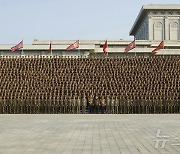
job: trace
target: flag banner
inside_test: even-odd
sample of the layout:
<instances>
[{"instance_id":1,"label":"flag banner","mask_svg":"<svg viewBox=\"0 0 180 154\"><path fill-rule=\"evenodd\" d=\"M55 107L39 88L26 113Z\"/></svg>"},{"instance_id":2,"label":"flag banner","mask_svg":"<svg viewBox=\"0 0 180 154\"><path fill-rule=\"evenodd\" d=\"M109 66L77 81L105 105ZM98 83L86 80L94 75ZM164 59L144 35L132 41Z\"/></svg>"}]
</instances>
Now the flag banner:
<instances>
[{"instance_id":1,"label":"flag banner","mask_svg":"<svg viewBox=\"0 0 180 154\"><path fill-rule=\"evenodd\" d=\"M20 43L12 47L11 50L13 52L22 48L23 48L23 39Z\"/></svg>"},{"instance_id":2,"label":"flag banner","mask_svg":"<svg viewBox=\"0 0 180 154\"><path fill-rule=\"evenodd\" d=\"M49 50L47 51L52 52L52 40L50 43Z\"/></svg>"},{"instance_id":3,"label":"flag banner","mask_svg":"<svg viewBox=\"0 0 180 154\"><path fill-rule=\"evenodd\" d=\"M72 44L68 47L65 49L68 51L78 48L79 48L79 40L76 41L76 42Z\"/></svg>"},{"instance_id":4,"label":"flag banner","mask_svg":"<svg viewBox=\"0 0 180 154\"><path fill-rule=\"evenodd\" d=\"M135 40L133 41L129 44L127 45L124 51L125 52L127 52L135 48L136 46Z\"/></svg>"},{"instance_id":5,"label":"flag banner","mask_svg":"<svg viewBox=\"0 0 180 154\"><path fill-rule=\"evenodd\" d=\"M152 53L157 53L155 52L161 49L164 49L164 41L160 41L162 42L156 47L157 48L153 50Z\"/></svg>"},{"instance_id":6,"label":"flag banner","mask_svg":"<svg viewBox=\"0 0 180 154\"><path fill-rule=\"evenodd\" d=\"M103 46L103 51L106 56L107 53L107 40L106 40Z\"/></svg>"}]
</instances>

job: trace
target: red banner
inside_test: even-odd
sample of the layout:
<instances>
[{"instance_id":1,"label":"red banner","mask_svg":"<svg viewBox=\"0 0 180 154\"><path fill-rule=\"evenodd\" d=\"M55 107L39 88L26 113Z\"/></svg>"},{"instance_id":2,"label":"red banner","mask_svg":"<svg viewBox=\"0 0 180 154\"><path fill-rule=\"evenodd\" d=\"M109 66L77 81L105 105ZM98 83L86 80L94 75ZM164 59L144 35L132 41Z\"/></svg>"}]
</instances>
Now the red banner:
<instances>
[{"instance_id":1,"label":"red banner","mask_svg":"<svg viewBox=\"0 0 180 154\"><path fill-rule=\"evenodd\" d=\"M126 47L124 51L125 52L127 52L135 48L136 46L135 40L128 45Z\"/></svg>"},{"instance_id":2,"label":"red banner","mask_svg":"<svg viewBox=\"0 0 180 154\"><path fill-rule=\"evenodd\" d=\"M12 47L11 50L13 52L22 48L23 48L23 39L20 43L15 46Z\"/></svg>"},{"instance_id":3,"label":"red banner","mask_svg":"<svg viewBox=\"0 0 180 154\"><path fill-rule=\"evenodd\" d=\"M103 51L106 56L107 53L107 40L106 40L103 46Z\"/></svg>"},{"instance_id":4,"label":"red banner","mask_svg":"<svg viewBox=\"0 0 180 154\"><path fill-rule=\"evenodd\" d=\"M72 44L68 47L65 49L68 51L75 49L79 47L79 40L76 41L76 42Z\"/></svg>"},{"instance_id":5,"label":"red banner","mask_svg":"<svg viewBox=\"0 0 180 154\"><path fill-rule=\"evenodd\" d=\"M164 49L164 41L160 41L162 42L156 47L157 48L153 50L152 53L157 53L155 52L161 49Z\"/></svg>"}]
</instances>

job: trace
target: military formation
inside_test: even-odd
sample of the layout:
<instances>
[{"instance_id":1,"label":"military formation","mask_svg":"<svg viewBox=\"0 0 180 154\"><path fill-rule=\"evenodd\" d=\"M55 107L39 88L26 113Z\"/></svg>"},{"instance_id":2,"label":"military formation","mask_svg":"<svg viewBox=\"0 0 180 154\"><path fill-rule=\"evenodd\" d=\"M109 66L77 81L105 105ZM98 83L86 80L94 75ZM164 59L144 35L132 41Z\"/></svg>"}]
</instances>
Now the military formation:
<instances>
[{"instance_id":1,"label":"military formation","mask_svg":"<svg viewBox=\"0 0 180 154\"><path fill-rule=\"evenodd\" d=\"M73 97L69 98L65 96L64 98L56 99L28 99L24 100L20 99L0 99L0 114L148 114L171 113L180 113L180 101L178 100L142 100L132 100L120 99L116 96L109 97L108 95L107 97L101 96L102 97L95 96L85 97L87 96L79 97Z\"/></svg>"}]
</instances>

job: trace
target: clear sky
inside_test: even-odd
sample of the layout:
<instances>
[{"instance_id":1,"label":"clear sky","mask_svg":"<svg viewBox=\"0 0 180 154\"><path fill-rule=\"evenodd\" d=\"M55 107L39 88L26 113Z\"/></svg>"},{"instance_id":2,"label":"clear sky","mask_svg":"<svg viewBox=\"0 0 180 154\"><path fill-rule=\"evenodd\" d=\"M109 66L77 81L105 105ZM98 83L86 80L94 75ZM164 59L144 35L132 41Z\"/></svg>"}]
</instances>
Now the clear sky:
<instances>
[{"instance_id":1,"label":"clear sky","mask_svg":"<svg viewBox=\"0 0 180 154\"><path fill-rule=\"evenodd\" d=\"M0 0L0 44L15 44L19 42L23 38L25 44L31 44L32 40L36 39L43 40L69 40L84 39L86 40L91 39L96 40L101 39L103 40L108 39L117 40L121 39L130 40L133 38L129 36L129 32L142 6L142 5L153 4L180 4L180 0Z\"/></svg>"}]
</instances>

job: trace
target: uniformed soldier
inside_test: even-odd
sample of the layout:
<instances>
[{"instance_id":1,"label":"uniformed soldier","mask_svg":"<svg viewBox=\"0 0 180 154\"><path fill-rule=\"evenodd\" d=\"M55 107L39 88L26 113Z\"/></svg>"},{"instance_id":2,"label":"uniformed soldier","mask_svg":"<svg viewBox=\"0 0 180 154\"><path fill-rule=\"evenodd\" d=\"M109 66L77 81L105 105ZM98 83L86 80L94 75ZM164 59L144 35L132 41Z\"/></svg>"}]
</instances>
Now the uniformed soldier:
<instances>
[{"instance_id":1,"label":"uniformed soldier","mask_svg":"<svg viewBox=\"0 0 180 154\"><path fill-rule=\"evenodd\" d=\"M68 102L69 102L68 105L68 113L71 114L72 112L72 96L70 96Z\"/></svg>"},{"instance_id":2,"label":"uniformed soldier","mask_svg":"<svg viewBox=\"0 0 180 154\"><path fill-rule=\"evenodd\" d=\"M20 113L23 114L23 112L24 100L22 99L20 99Z\"/></svg>"},{"instance_id":3,"label":"uniformed soldier","mask_svg":"<svg viewBox=\"0 0 180 154\"><path fill-rule=\"evenodd\" d=\"M41 107L42 109L41 105L42 107L40 95L37 100L37 113L40 114L41 114Z\"/></svg>"},{"instance_id":4,"label":"uniformed soldier","mask_svg":"<svg viewBox=\"0 0 180 154\"><path fill-rule=\"evenodd\" d=\"M44 106L44 114L47 114L48 112L48 103L47 99L43 98Z\"/></svg>"},{"instance_id":5,"label":"uniformed soldier","mask_svg":"<svg viewBox=\"0 0 180 154\"><path fill-rule=\"evenodd\" d=\"M141 107L140 106L141 110L141 113L144 114L145 114L145 98L143 99L141 99L140 105Z\"/></svg>"},{"instance_id":6,"label":"uniformed soldier","mask_svg":"<svg viewBox=\"0 0 180 154\"><path fill-rule=\"evenodd\" d=\"M79 96L77 96L76 107L77 105L77 114L80 114L80 111L81 101Z\"/></svg>"},{"instance_id":7,"label":"uniformed soldier","mask_svg":"<svg viewBox=\"0 0 180 154\"><path fill-rule=\"evenodd\" d=\"M111 107L111 102L109 96L107 96L106 99L106 113L110 114L111 112L111 108L110 105Z\"/></svg>"},{"instance_id":8,"label":"uniformed soldier","mask_svg":"<svg viewBox=\"0 0 180 154\"><path fill-rule=\"evenodd\" d=\"M114 106L115 110L115 114L118 114L119 112L119 100L117 96L115 98L115 102Z\"/></svg>"},{"instance_id":9,"label":"uniformed soldier","mask_svg":"<svg viewBox=\"0 0 180 154\"><path fill-rule=\"evenodd\" d=\"M131 114L130 113L131 102L128 98L127 103L127 114Z\"/></svg>"},{"instance_id":10,"label":"uniformed soldier","mask_svg":"<svg viewBox=\"0 0 180 154\"><path fill-rule=\"evenodd\" d=\"M96 102L94 102L95 106L95 113L98 114L99 112L99 104L100 106L98 96L96 96L94 101Z\"/></svg>"},{"instance_id":11,"label":"uniformed soldier","mask_svg":"<svg viewBox=\"0 0 180 154\"><path fill-rule=\"evenodd\" d=\"M124 99L123 102L123 113L126 114L127 114L127 99ZM134 107L134 102L133 104L133 109Z\"/></svg>"},{"instance_id":12,"label":"uniformed soldier","mask_svg":"<svg viewBox=\"0 0 180 154\"><path fill-rule=\"evenodd\" d=\"M93 97L94 96L90 95L89 100L89 112L90 114L94 113L94 102L93 104L94 100L93 102Z\"/></svg>"},{"instance_id":13,"label":"uniformed soldier","mask_svg":"<svg viewBox=\"0 0 180 154\"><path fill-rule=\"evenodd\" d=\"M34 107L33 102L33 98L31 97L29 101L30 110L30 114L34 113L33 112L33 105Z\"/></svg>"},{"instance_id":14,"label":"uniformed soldier","mask_svg":"<svg viewBox=\"0 0 180 154\"><path fill-rule=\"evenodd\" d=\"M72 113L75 114L76 112L76 100L75 96L73 96L72 103Z\"/></svg>"},{"instance_id":15,"label":"uniformed soldier","mask_svg":"<svg viewBox=\"0 0 180 154\"><path fill-rule=\"evenodd\" d=\"M64 101L64 114L67 114L68 112L68 100L67 96L65 96Z\"/></svg>"},{"instance_id":16,"label":"uniformed soldier","mask_svg":"<svg viewBox=\"0 0 180 154\"><path fill-rule=\"evenodd\" d=\"M0 97L0 114L2 114L2 97Z\"/></svg>"},{"instance_id":17,"label":"uniformed soldier","mask_svg":"<svg viewBox=\"0 0 180 154\"><path fill-rule=\"evenodd\" d=\"M62 96L61 95L60 102L60 113L64 113L64 100Z\"/></svg>"},{"instance_id":18,"label":"uniformed soldier","mask_svg":"<svg viewBox=\"0 0 180 154\"><path fill-rule=\"evenodd\" d=\"M9 114L10 104L9 99L6 99L6 114Z\"/></svg>"},{"instance_id":19,"label":"uniformed soldier","mask_svg":"<svg viewBox=\"0 0 180 154\"><path fill-rule=\"evenodd\" d=\"M85 94L82 99L82 113L85 114L86 110L87 102L87 98L86 100Z\"/></svg>"},{"instance_id":20,"label":"uniformed soldier","mask_svg":"<svg viewBox=\"0 0 180 154\"><path fill-rule=\"evenodd\" d=\"M54 108L54 113L57 114L59 113L59 106L58 97L57 100L54 96L53 99L55 105Z\"/></svg>"},{"instance_id":21,"label":"uniformed soldier","mask_svg":"<svg viewBox=\"0 0 180 154\"><path fill-rule=\"evenodd\" d=\"M105 109L106 103L105 99L102 95L101 102L101 114L104 114L105 113Z\"/></svg>"},{"instance_id":22,"label":"uniformed soldier","mask_svg":"<svg viewBox=\"0 0 180 154\"><path fill-rule=\"evenodd\" d=\"M115 99L113 95L111 98L111 105L110 103L111 107L111 114L112 114L116 113L114 112L115 110L114 109L115 103Z\"/></svg>"},{"instance_id":23,"label":"uniformed soldier","mask_svg":"<svg viewBox=\"0 0 180 154\"><path fill-rule=\"evenodd\" d=\"M19 97L16 101L17 105L16 103L17 106L17 109L16 114L20 114L20 99Z\"/></svg>"},{"instance_id":24,"label":"uniformed soldier","mask_svg":"<svg viewBox=\"0 0 180 154\"><path fill-rule=\"evenodd\" d=\"M47 99L48 112L48 114L51 114L52 110L53 103L50 97L49 99Z\"/></svg>"}]
</instances>

